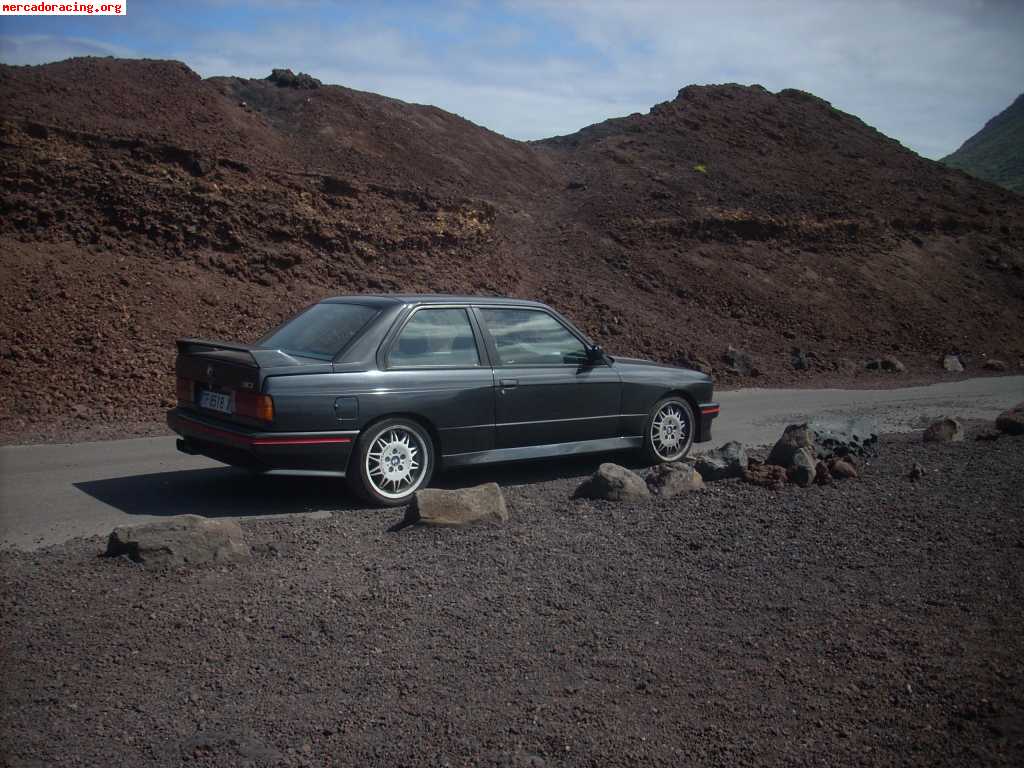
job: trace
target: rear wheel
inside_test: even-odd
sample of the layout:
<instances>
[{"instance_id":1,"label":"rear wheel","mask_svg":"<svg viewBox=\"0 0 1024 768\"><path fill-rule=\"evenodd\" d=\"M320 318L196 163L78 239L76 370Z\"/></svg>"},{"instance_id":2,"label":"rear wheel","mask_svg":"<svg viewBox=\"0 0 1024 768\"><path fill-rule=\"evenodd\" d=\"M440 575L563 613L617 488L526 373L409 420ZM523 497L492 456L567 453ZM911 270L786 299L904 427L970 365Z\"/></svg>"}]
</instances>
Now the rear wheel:
<instances>
[{"instance_id":1,"label":"rear wheel","mask_svg":"<svg viewBox=\"0 0 1024 768\"><path fill-rule=\"evenodd\" d=\"M349 484L356 493L368 501L381 506L399 506L408 503L416 491L428 485L434 469L434 448L432 440L424 428L415 422L407 419L387 419L372 426L359 437L348 473Z\"/></svg>"},{"instance_id":2,"label":"rear wheel","mask_svg":"<svg viewBox=\"0 0 1024 768\"><path fill-rule=\"evenodd\" d=\"M649 415L646 424L644 436L644 456L652 463L665 463L678 461L685 457L692 446L694 422L693 410L687 401L680 397L667 397L656 403Z\"/></svg>"}]
</instances>

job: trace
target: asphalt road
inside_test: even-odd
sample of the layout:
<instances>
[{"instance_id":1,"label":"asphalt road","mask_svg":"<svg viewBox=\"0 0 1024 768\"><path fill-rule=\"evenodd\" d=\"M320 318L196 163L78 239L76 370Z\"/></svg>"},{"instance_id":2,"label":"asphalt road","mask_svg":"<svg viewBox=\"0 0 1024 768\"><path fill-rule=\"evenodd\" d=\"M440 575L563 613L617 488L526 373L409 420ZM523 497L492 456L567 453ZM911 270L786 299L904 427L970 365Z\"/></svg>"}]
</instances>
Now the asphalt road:
<instances>
[{"instance_id":1,"label":"asphalt road","mask_svg":"<svg viewBox=\"0 0 1024 768\"><path fill-rule=\"evenodd\" d=\"M176 514L237 517L314 513L353 506L341 481L324 478L254 477L208 460L177 453L172 436L92 443L0 447L0 545L32 549L81 536L106 535L114 526L149 521ZM1010 406L1024 399L1024 376L963 380L951 383L892 390L779 390L749 389L719 393L722 411L714 426L713 447L732 439L751 445L772 444L786 425L825 415L873 415L885 432L916 430L947 414L969 419L991 419ZM556 462L551 461L467 470L440 477L440 484L459 485L495 480L506 485L534 482L588 472L603 457L588 457Z\"/></svg>"}]
</instances>

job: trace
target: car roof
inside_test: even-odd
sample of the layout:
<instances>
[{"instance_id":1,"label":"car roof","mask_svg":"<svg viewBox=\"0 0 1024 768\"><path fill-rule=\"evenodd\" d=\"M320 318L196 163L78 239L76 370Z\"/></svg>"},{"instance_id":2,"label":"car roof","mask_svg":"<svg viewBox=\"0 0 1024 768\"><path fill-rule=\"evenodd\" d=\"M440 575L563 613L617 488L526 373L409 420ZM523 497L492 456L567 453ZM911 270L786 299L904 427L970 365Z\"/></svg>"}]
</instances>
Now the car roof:
<instances>
[{"instance_id":1,"label":"car roof","mask_svg":"<svg viewBox=\"0 0 1024 768\"><path fill-rule=\"evenodd\" d=\"M532 307L547 307L543 303L531 300L485 295L413 294L354 294L324 299L321 303L361 303L382 306L392 304L414 305L425 304L446 304L450 303L467 304L485 304Z\"/></svg>"}]
</instances>

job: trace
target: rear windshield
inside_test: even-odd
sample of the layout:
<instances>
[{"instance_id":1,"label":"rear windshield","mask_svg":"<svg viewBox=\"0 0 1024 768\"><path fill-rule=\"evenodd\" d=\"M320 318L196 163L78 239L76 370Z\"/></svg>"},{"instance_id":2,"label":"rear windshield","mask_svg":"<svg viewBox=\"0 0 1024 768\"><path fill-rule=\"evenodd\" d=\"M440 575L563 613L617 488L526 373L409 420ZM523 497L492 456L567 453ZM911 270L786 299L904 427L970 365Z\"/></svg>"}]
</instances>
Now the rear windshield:
<instances>
[{"instance_id":1,"label":"rear windshield","mask_svg":"<svg viewBox=\"0 0 1024 768\"><path fill-rule=\"evenodd\" d=\"M259 347L278 349L291 354L331 360L354 339L361 330L379 311L374 308L350 303L321 303L313 306L306 311L287 322L258 342Z\"/></svg>"}]
</instances>

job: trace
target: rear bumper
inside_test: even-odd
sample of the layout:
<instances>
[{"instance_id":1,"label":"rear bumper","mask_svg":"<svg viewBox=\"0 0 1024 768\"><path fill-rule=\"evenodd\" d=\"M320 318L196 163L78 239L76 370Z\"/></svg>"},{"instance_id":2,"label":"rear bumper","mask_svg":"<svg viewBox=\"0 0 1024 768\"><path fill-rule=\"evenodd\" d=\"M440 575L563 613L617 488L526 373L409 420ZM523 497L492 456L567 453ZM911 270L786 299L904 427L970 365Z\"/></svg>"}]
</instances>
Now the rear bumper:
<instances>
[{"instance_id":1,"label":"rear bumper","mask_svg":"<svg viewBox=\"0 0 1024 768\"><path fill-rule=\"evenodd\" d=\"M225 424L176 407L167 413L167 425L182 438L176 444L183 453L204 455L227 464L264 471L273 470L299 470L345 474L358 431L306 432L301 433L265 432Z\"/></svg>"},{"instance_id":2,"label":"rear bumper","mask_svg":"<svg viewBox=\"0 0 1024 768\"><path fill-rule=\"evenodd\" d=\"M694 442L707 442L711 440L711 434L712 430L711 425L713 420L719 415L720 407L719 403L707 403L699 405L699 429Z\"/></svg>"}]
</instances>

